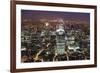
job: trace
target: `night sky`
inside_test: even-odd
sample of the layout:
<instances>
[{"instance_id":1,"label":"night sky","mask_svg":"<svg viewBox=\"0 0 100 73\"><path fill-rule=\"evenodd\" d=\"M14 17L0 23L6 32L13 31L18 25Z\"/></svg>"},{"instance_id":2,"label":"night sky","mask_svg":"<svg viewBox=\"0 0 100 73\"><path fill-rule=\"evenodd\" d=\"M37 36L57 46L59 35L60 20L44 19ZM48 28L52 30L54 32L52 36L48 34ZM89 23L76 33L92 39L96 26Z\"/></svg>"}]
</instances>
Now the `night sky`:
<instances>
[{"instance_id":1,"label":"night sky","mask_svg":"<svg viewBox=\"0 0 100 73\"><path fill-rule=\"evenodd\" d=\"M51 11L44 11L30 10L21 10L21 15L22 19L32 19L33 21L43 19L53 19L62 18L64 20L76 20L85 21L89 23L90 21L90 13L85 13L71 12L65 12Z\"/></svg>"}]
</instances>

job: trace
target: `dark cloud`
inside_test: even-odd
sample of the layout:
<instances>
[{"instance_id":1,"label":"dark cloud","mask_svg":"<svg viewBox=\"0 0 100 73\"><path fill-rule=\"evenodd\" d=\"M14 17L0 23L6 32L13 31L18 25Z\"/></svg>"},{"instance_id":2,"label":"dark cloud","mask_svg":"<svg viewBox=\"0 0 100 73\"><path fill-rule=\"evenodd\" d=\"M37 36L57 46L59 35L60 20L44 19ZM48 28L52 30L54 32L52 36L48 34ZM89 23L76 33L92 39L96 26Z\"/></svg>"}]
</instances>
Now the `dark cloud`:
<instances>
[{"instance_id":1,"label":"dark cloud","mask_svg":"<svg viewBox=\"0 0 100 73\"><path fill-rule=\"evenodd\" d=\"M43 11L29 10L21 10L22 16L21 14L23 20L24 19L30 19L34 20L45 19L51 19L62 18L64 20L76 20L85 21L89 23L90 21L90 13L86 13L72 12L64 12L50 11Z\"/></svg>"}]
</instances>

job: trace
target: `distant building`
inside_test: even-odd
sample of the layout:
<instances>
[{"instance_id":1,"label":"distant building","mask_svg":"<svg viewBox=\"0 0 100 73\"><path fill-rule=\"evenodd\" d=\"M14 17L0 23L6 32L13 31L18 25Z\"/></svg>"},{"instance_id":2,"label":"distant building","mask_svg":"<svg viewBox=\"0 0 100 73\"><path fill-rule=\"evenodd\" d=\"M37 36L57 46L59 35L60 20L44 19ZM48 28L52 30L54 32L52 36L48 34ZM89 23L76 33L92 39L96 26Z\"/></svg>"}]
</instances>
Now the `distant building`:
<instances>
[{"instance_id":1,"label":"distant building","mask_svg":"<svg viewBox=\"0 0 100 73\"><path fill-rule=\"evenodd\" d=\"M65 32L63 26L64 25L59 25L59 27L56 31L57 35L56 36L56 44L57 46L55 52L58 54L64 54L65 52L65 43L66 45L65 40Z\"/></svg>"}]
</instances>

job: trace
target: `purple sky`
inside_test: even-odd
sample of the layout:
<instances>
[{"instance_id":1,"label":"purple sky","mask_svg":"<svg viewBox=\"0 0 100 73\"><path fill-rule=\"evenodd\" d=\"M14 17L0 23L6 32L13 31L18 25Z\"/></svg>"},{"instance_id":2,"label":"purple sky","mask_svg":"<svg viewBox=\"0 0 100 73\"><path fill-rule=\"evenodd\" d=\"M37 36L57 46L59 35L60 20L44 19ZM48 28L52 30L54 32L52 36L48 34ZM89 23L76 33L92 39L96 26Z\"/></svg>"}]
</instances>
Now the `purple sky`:
<instances>
[{"instance_id":1,"label":"purple sky","mask_svg":"<svg viewBox=\"0 0 100 73\"><path fill-rule=\"evenodd\" d=\"M89 23L90 23L90 13L85 13L71 12L63 12L49 11L43 11L29 10L21 10L21 15L22 19L30 19L34 20L45 19L51 19L62 18L64 20L78 20L85 21Z\"/></svg>"}]
</instances>

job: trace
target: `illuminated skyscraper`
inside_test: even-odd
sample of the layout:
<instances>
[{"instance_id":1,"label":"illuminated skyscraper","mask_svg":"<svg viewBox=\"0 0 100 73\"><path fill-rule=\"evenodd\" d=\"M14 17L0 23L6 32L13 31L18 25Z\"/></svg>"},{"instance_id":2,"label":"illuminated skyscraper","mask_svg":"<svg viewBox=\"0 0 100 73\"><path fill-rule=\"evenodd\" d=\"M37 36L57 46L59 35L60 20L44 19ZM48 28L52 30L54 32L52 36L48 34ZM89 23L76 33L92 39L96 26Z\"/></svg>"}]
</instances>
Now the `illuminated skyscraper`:
<instances>
[{"instance_id":1,"label":"illuminated skyscraper","mask_svg":"<svg viewBox=\"0 0 100 73\"><path fill-rule=\"evenodd\" d=\"M56 44L57 46L55 51L57 54L61 54L60 55L65 53L65 33L64 29L63 24L59 24L61 25L58 25L58 27L56 31Z\"/></svg>"}]
</instances>

